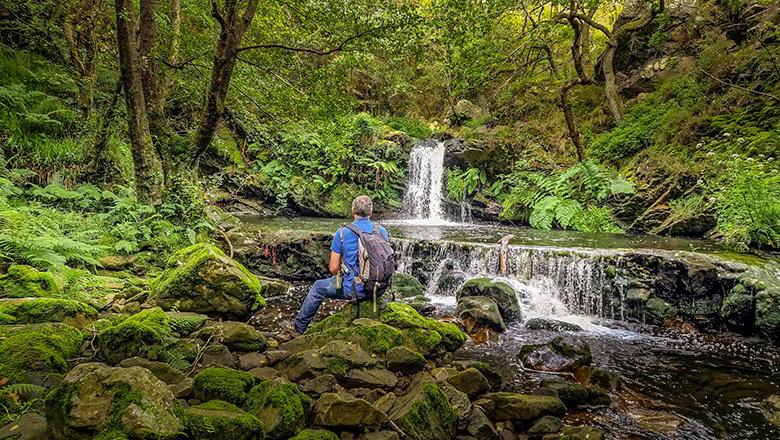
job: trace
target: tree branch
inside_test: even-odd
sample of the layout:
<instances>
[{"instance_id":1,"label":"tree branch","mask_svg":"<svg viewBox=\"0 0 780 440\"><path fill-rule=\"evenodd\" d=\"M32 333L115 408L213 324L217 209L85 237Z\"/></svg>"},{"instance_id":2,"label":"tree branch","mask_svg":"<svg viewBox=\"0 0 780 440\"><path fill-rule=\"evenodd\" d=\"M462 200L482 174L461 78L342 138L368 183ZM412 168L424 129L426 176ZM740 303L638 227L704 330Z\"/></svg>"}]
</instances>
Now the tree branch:
<instances>
[{"instance_id":1,"label":"tree branch","mask_svg":"<svg viewBox=\"0 0 780 440\"><path fill-rule=\"evenodd\" d=\"M328 50L322 50L310 48L293 47L278 43L254 45L243 47L236 49L236 53L254 49L279 49L289 51L307 53L322 56L330 55L331 54L342 51L346 45L350 42L368 35L386 27L387 26L380 26L352 36L342 41L338 46L337 46Z\"/></svg>"}]
</instances>

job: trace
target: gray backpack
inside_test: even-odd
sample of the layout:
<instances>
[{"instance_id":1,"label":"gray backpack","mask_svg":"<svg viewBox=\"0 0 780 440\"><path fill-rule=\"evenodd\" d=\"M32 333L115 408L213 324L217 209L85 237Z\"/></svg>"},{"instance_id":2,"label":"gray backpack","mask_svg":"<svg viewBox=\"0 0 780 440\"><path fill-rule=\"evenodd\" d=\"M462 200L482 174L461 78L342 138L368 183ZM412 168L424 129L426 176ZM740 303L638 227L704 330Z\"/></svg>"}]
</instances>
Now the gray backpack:
<instances>
[{"instance_id":1,"label":"gray backpack","mask_svg":"<svg viewBox=\"0 0 780 440\"><path fill-rule=\"evenodd\" d=\"M350 224L343 225L359 237L358 261L359 267L359 273L355 278L355 283L362 284L366 295L372 295L376 304L376 297L382 294L390 286L390 279L396 268L395 255L390 243L381 234L379 224L375 223L371 232L365 232ZM353 287L352 296L352 302L357 303L356 291Z\"/></svg>"}]
</instances>

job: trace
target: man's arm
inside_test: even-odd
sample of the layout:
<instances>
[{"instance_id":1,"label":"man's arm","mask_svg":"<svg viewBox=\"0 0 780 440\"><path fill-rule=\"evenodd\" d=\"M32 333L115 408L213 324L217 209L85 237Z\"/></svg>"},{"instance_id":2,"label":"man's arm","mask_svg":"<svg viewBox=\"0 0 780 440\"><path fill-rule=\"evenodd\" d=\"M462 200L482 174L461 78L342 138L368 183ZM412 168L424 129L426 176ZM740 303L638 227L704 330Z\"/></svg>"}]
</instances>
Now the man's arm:
<instances>
[{"instance_id":1,"label":"man's arm","mask_svg":"<svg viewBox=\"0 0 780 440\"><path fill-rule=\"evenodd\" d=\"M329 270L331 274L336 275L340 271L341 259L341 254L332 251L330 255L329 264Z\"/></svg>"}]
</instances>

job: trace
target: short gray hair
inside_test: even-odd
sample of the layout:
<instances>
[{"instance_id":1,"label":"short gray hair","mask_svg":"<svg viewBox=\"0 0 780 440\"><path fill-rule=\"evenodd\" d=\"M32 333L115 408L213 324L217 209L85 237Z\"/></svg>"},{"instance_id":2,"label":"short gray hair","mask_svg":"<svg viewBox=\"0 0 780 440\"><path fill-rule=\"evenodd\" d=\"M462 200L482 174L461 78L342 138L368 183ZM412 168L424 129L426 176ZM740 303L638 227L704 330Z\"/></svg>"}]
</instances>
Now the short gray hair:
<instances>
[{"instance_id":1,"label":"short gray hair","mask_svg":"<svg viewBox=\"0 0 780 440\"><path fill-rule=\"evenodd\" d=\"M365 195L361 195L354 198L352 205L352 213L361 217L367 217L371 215L373 210L373 205L372 201L370 197Z\"/></svg>"}]
</instances>

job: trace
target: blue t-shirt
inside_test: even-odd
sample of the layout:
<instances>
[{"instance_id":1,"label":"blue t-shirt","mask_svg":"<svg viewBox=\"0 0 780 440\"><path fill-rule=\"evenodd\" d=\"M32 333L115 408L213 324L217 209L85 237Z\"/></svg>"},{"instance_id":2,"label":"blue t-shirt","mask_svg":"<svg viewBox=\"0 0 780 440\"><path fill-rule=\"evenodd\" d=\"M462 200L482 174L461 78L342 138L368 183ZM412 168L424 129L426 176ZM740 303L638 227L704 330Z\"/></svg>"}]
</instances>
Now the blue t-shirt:
<instances>
[{"instance_id":1,"label":"blue t-shirt","mask_svg":"<svg viewBox=\"0 0 780 440\"><path fill-rule=\"evenodd\" d=\"M354 283L354 279L359 273L358 253L359 245L359 236L346 227L342 227L337 230L333 238L330 250L342 255L342 262L348 268L348 272L344 274L342 283L344 296L351 297L352 287ZM372 232L374 224L368 217L360 217L351 224L365 232ZM380 233L385 239L389 239L389 235L385 228L380 225ZM361 284L355 285L357 294L362 295L363 289ZM343 249L342 246L342 231L343 233Z\"/></svg>"}]
</instances>

